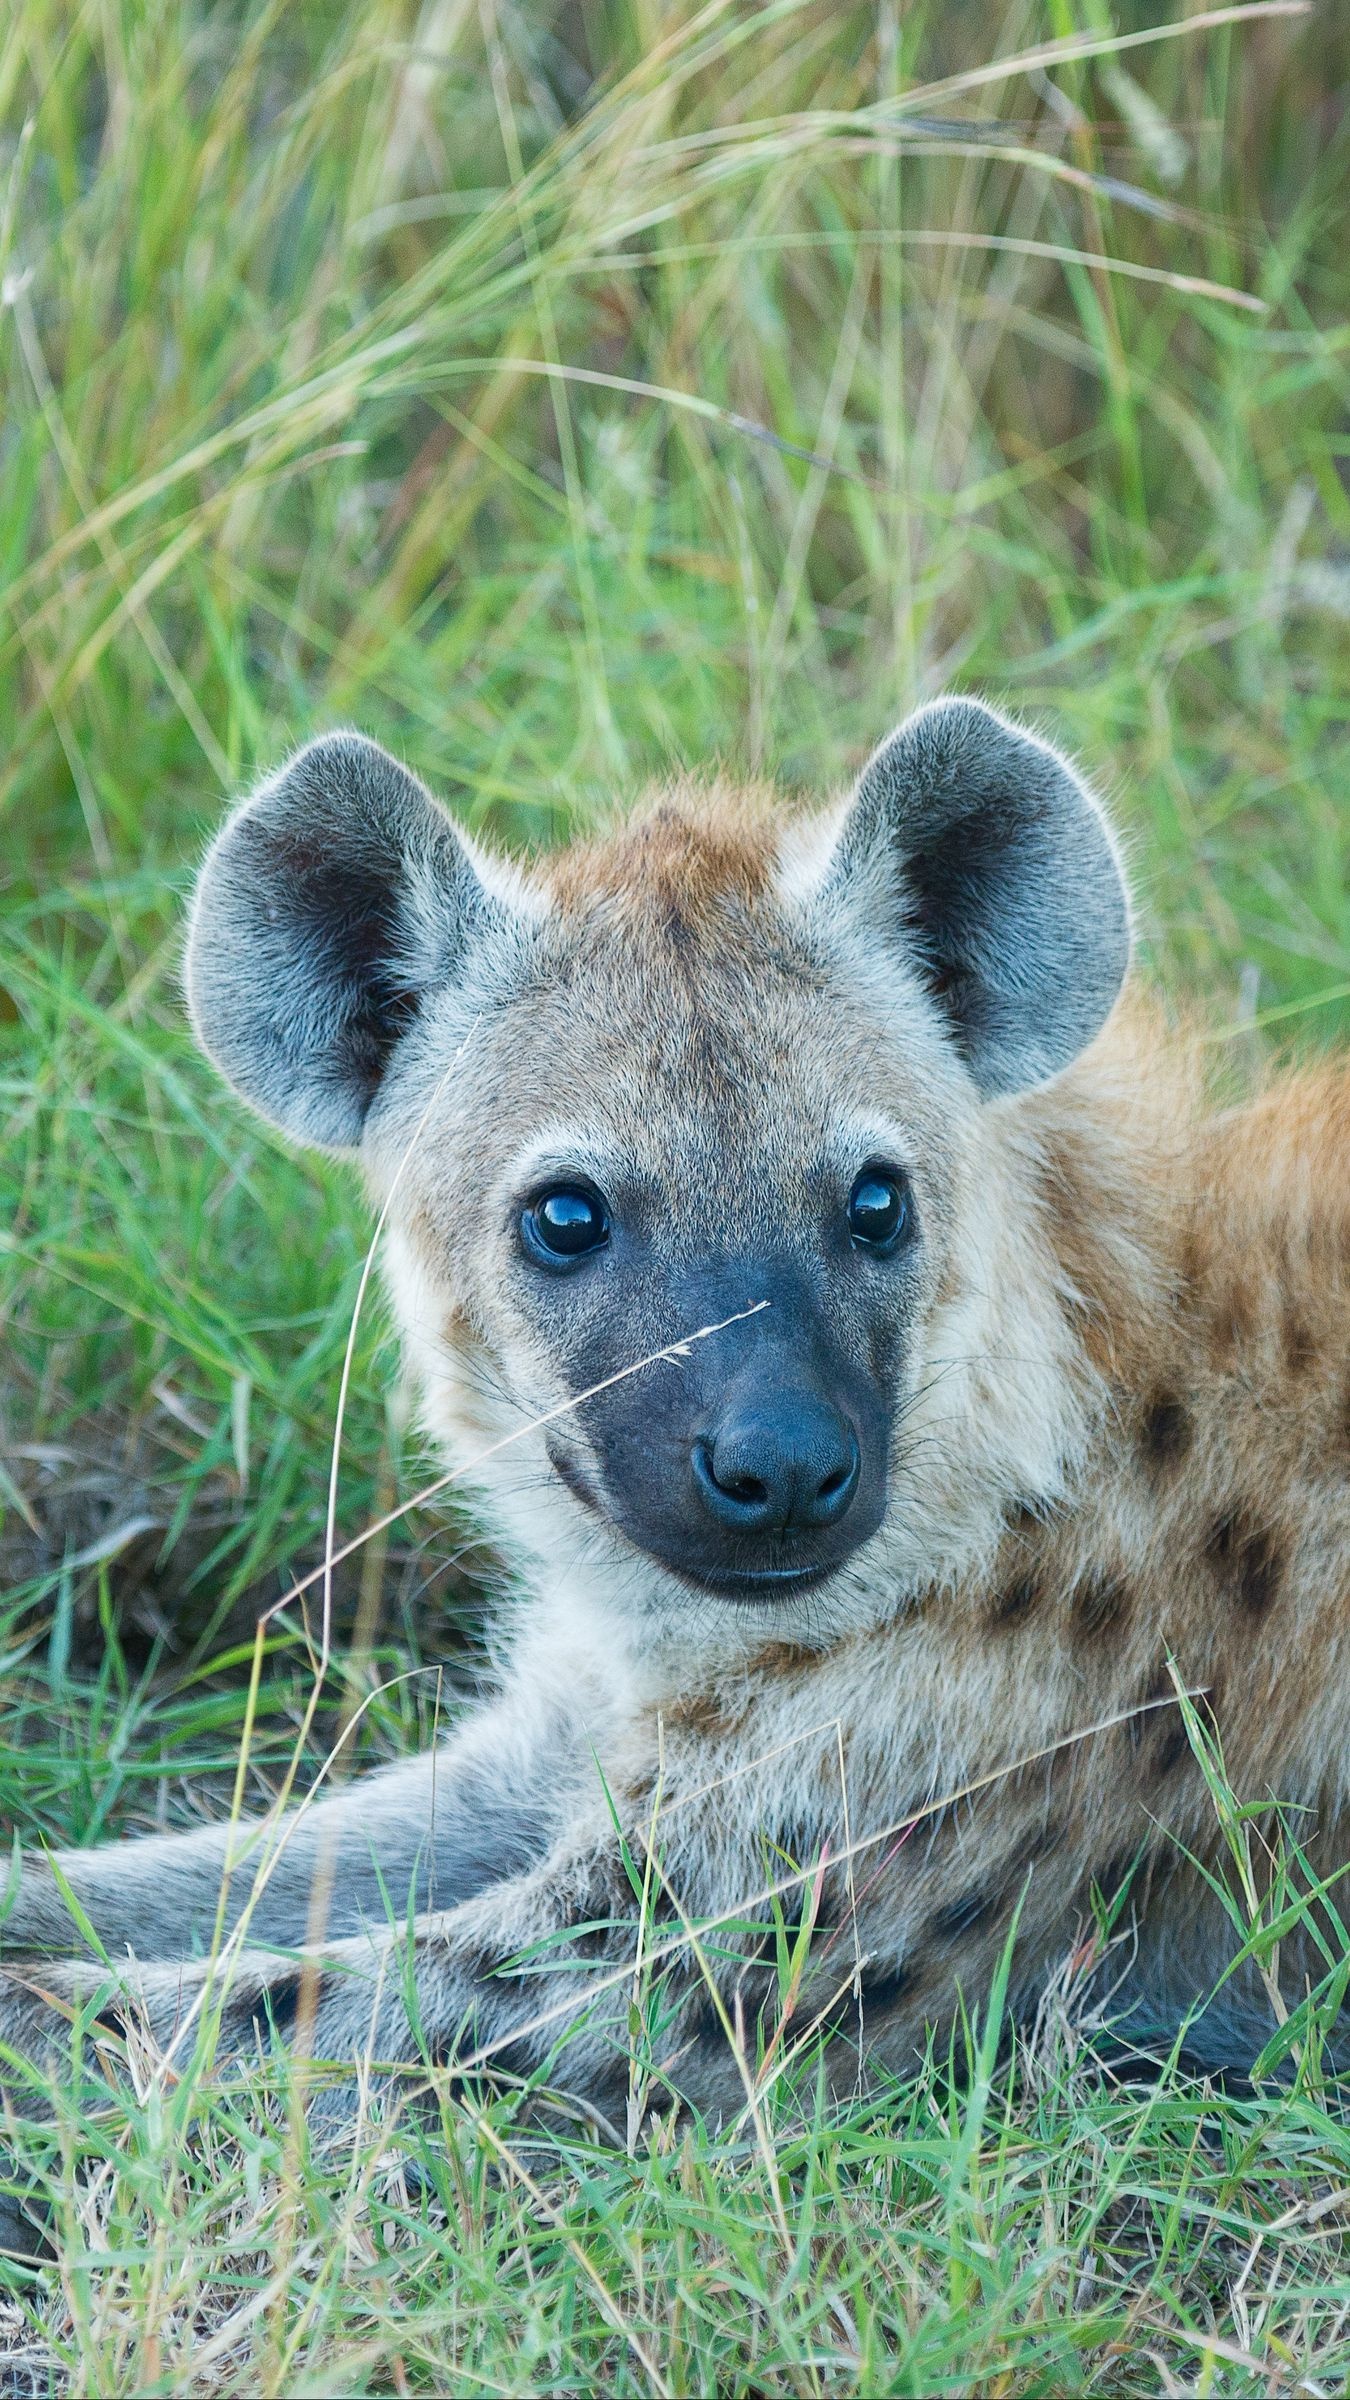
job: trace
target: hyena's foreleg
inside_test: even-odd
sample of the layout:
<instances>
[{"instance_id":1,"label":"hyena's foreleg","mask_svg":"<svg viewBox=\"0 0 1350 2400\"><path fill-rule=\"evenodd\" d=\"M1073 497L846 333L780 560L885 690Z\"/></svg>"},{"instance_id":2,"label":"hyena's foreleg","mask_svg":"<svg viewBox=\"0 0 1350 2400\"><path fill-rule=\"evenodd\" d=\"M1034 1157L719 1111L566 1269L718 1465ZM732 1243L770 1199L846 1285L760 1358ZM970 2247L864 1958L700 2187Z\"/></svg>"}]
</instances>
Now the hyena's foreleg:
<instances>
[{"instance_id":1,"label":"hyena's foreleg","mask_svg":"<svg viewBox=\"0 0 1350 2400\"><path fill-rule=\"evenodd\" d=\"M439 2066L520 2075L550 2068L555 2050L564 2052L557 2080L608 2109L627 2086L630 2009L640 1910L615 1838L607 1828L593 1838L556 1847L537 1868L486 1889L457 1907L287 1955L233 1944L212 1960L20 1960L0 1964L0 2044L50 2070L59 2066L74 2018L111 2032L135 2015L181 2060L194 2047L198 2019L210 2024L217 2062L278 2042L321 2062L367 2062L375 2076ZM690 1949L664 1909L654 1967L671 1985L666 2045L678 2049L700 1974ZM327 2119L346 2113L330 2091L321 2106ZM719 1975L727 1972L726 1938L718 1937ZM0 2087L20 2080L0 2062Z\"/></svg>"},{"instance_id":2,"label":"hyena's foreleg","mask_svg":"<svg viewBox=\"0 0 1350 2400\"><path fill-rule=\"evenodd\" d=\"M45 1988L68 2008L96 1997L102 2023L115 2023L127 2005L145 2012L160 2042L192 2042L188 2020L208 2011L219 2056L250 2054L274 2038L322 2062L368 2062L372 2073L434 2068L541 2077L619 2119L636 2086L661 2103L673 2091L702 2108L737 2107L746 2097L746 2076L781 2058L818 2023L863 2033L863 2007L884 2009L894 2049L897 1931L892 1914L867 1908L851 1922L846 1877L821 1859L793 1873L755 1825L729 1843L727 1824L701 1825L682 1811L681 1838L647 1858L639 1832L621 1846L608 1822L578 1829L529 1870L453 1908L285 1958L251 1948L213 1963L129 1965L124 1975L53 1964ZM17 1969L7 1994L0 1974L0 2038L29 2054L51 2037L51 2014ZM799 1927L805 1910L813 1923L806 1975L784 1981L782 1923ZM646 2031L635 2055L634 2001ZM922 2041L922 2001L909 2039ZM342 2114L328 2087L324 2114ZM776 1934L770 1886L783 1911Z\"/></svg>"},{"instance_id":3,"label":"hyena's foreleg","mask_svg":"<svg viewBox=\"0 0 1350 2400\"><path fill-rule=\"evenodd\" d=\"M555 1837L566 1784L567 1731L556 1708L530 1703L518 1693L481 1709L438 1749L373 1773L350 1787L316 1795L285 1815L55 1854L25 1856L5 1906L6 1875L0 1864L0 1956L9 1962L26 1953L67 1954L84 1946L78 1920L83 1914L110 1958L185 1959L209 1950L219 1928L228 1934L244 1919L248 1942L292 1946L346 1936L454 1905L494 1880L515 1875Z\"/></svg>"},{"instance_id":4,"label":"hyena's foreleg","mask_svg":"<svg viewBox=\"0 0 1350 2400\"><path fill-rule=\"evenodd\" d=\"M821 1809L803 1840L802 1790L774 1790L771 1771L740 1795L721 1778L699 1779L650 1826L631 1822L624 1842L592 1792L538 1863L449 1908L282 1957L251 1946L212 1963L130 1965L122 1977L105 1970L96 2003L105 2024L122 2013L119 1985L164 2042L192 2039L184 2018L206 2010L221 2054L249 2054L273 2038L323 2062L368 2062L373 2071L441 2069L530 2076L579 2095L615 2121L636 2089L720 2111L744 2102L747 2076L770 2075L819 2030L843 2034L828 2055L832 2081L851 2080L865 2048L902 2070L922 2053L926 2027L950 2020L958 1991L979 2012L1016 1918L1019 1980L1038 1975L1073 1933L1065 1899L1087 1858L1068 1837L1039 1864L1035 1835L1043 1805L995 1809L958 1830L946 1823L923 1841L894 1826L849 1845L843 1823ZM51 2013L17 1966L7 1992L0 1971L0 2039L28 2054L50 2039ZM93 1969L53 1965L42 1972L48 1990L67 2006L94 1993Z\"/></svg>"}]
</instances>

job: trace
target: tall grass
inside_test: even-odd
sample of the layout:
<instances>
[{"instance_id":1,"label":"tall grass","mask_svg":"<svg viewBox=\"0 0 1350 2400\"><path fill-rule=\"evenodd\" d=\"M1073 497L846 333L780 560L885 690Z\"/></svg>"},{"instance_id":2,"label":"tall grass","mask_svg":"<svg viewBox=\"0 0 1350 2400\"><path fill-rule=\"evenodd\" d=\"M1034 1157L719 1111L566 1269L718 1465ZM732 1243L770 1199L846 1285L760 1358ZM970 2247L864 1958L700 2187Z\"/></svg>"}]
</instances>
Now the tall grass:
<instances>
[{"instance_id":1,"label":"tall grass","mask_svg":"<svg viewBox=\"0 0 1350 2400\"><path fill-rule=\"evenodd\" d=\"M1107 11L1094 0L1022 6L547 0L232 0L17 0L0 30L0 1033L4 1054L0 1427L0 1820L31 1838L80 1839L191 1815L233 1758L252 1620L321 1544L333 1404L367 1232L342 1171L283 1153L216 1090L185 1039L175 979L181 890L228 795L295 737L352 718L399 749L474 826L515 847L554 841L652 773L712 759L827 786L915 699L954 683L1051 722L1110 790L1134 854L1153 968L1202 1000L1241 1062L1265 1042L1342 1036L1350 1020L1344 662L1350 586L1344 243L1346 24L1329 6ZM1140 2093L1107 2082L1057 2016L1015 2071L959 2088L942 2071L829 2123L809 2093L774 2119L775 2155L671 2128L632 2162L571 2136L550 2152L512 2129L510 2101L451 2111L428 2155L444 2213L409 2199L380 2136L343 2178L201 2076L167 2087L136 2060L121 2114L67 2119L60 2141L104 2165L64 2203L64 2259L32 2305L80 2386L101 2391L615 2387L736 2390L1334 2389L1350 2354L1338 2238L1345 2139L1308 2075L1286 2095L1217 2100L1174 2075ZM362 1638L331 1675L316 1740L372 1693L352 1749L367 1758L424 1741L444 1692L418 1661L465 1658L493 1565L475 1528L425 1513L357 1556L338 1601ZM413 1488L393 1357L375 1322L358 1344L338 1496L349 1533ZM281 1621L271 1644L250 1771L256 1799L287 1756L308 1695L306 1656Z\"/></svg>"}]
</instances>

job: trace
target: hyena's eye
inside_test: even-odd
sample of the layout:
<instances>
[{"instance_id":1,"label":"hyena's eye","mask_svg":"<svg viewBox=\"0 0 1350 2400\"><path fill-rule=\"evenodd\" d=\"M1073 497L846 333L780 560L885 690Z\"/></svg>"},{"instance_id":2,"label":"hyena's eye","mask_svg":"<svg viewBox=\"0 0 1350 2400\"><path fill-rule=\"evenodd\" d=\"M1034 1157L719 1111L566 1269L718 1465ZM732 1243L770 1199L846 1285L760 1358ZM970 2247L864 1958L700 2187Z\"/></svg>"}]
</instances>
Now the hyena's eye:
<instances>
[{"instance_id":1,"label":"hyena's eye","mask_svg":"<svg viewBox=\"0 0 1350 2400\"><path fill-rule=\"evenodd\" d=\"M570 1183L552 1186L539 1193L523 1210L520 1221L521 1241L528 1255L539 1263L553 1267L570 1263L602 1248L609 1240L611 1221L604 1201L597 1191L583 1185Z\"/></svg>"},{"instance_id":2,"label":"hyena's eye","mask_svg":"<svg viewBox=\"0 0 1350 2400\"><path fill-rule=\"evenodd\" d=\"M900 1170L873 1166L864 1168L854 1182L847 1206L848 1227L855 1245L881 1254L895 1249L911 1226L912 1212L908 1181Z\"/></svg>"}]
</instances>

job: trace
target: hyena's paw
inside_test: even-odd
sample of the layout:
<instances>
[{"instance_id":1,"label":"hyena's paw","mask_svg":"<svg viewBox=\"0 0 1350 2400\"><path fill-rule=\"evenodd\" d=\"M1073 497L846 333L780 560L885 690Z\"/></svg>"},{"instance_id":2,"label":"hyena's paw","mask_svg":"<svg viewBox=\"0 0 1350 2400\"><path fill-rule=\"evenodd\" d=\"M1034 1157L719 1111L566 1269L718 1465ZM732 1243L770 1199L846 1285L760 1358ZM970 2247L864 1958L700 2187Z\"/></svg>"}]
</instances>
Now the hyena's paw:
<instances>
[{"instance_id":1,"label":"hyena's paw","mask_svg":"<svg viewBox=\"0 0 1350 2400\"><path fill-rule=\"evenodd\" d=\"M422 2082L429 2053L441 2062L453 2055L468 2012L462 1996L450 2027L437 1978L425 2043L413 2027L422 2018L421 1996L411 2011L405 2001L405 1978L411 1965L402 1941L364 1940L340 1944L321 1954L226 1953L216 1960L179 1963L24 1961L0 1971L0 2040L14 2055L8 2064L0 2046L0 2106L8 2097L17 2116L46 2117L72 2079L76 2056L84 2079L101 2079L124 2041L143 2071L222 2076L269 2058L284 2076L295 2061L304 2068L303 2101L314 2131L342 2136L371 2091L410 2098Z\"/></svg>"},{"instance_id":2,"label":"hyena's paw","mask_svg":"<svg viewBox=\"0 0 1350 2400\"><path fill-rule=\"evenodd\" d=\"M79 2087L82 2104L106 2095L124 2044L149 2068L180 2075L200 2063L212 2076L280 2052L339 2069L338 2075L321 2075L304 2094L312 2127L326 2137L343 2136L354 2120L359 2086L384 2080L379 2070L418 2057L403 2007L386 1992L382 1975L368 1963L254 1954L178 1964L21 1959L0 1964L0 2258L36 2259L46 2251L43 2227L51 2206L24 2175L3 2141L4 2120L46 2122Z\"/></svg>"},{"instance_id":3,"label":"hyena's paw","mask_svg":"<svg viewBox=\"0 0 1350 2400\"><path fill-rule=\"evenodd\" d=\"M284 2042L298 2015L304 1968L297 1962L250 1955L235 1960L140 1963L131 1957L114 1962L19 1958L0 1964L0 2090L20 2105L22 2093L68 2071L75 2049L87 2061L106 2040L135 2039L181 2070L200 2049L214 2062L256 2055L275 2040Z\"/></svg>"},{"instance_id":4,"label":"hyena's paw","mask_svg":"<svg viewBox=\"0 0 1350 2400\"><path fill-rule=\"evenodd\" d=\"M348 1954L274 1955L256 1952L183 1966L160 1964L138 1969L119 2006L137 2017L175 2057L190 2052L200 2037L216 2066L280 2051L322 2064L405 2063L418 2055L396 1984L391 1989L388 1954L381 1960L367 1946L353 1944Z\"/></svg>"}]
</instances>

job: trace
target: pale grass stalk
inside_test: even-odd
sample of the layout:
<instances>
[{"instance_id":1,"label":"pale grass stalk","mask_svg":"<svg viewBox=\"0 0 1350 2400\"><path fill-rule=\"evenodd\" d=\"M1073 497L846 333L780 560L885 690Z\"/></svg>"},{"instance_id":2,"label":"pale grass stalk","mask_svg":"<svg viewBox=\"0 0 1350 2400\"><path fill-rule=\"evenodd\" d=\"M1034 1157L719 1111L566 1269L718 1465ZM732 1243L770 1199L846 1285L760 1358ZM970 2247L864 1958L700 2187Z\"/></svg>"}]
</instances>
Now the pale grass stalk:
<instances>
[{"instance_id":1,"label":"pale grass stalk","mask_svg":"<svg viewBox=\"0 0 1350 2400\"><path fill-rule=\"evenodd\" d=\"M641 2021L641 2007L646 1976L646 1939L650 1916L653 1881L656 1871L656 1841L664 1778L664 1719L658 1714L657 1734L658 1762L652 1802L649 1837L646 1841L642 1884L636 1930L630 2006L630 2030L632 2034L629 2057L629 2076L625 2128L625 2145L630 2156L636 2154L636 2140L646 2096L646 2078L640 2074L640 2054L637 2036Z\"/></svg>"},{"instance_id":2,"label":"pale grass stalk","mask_svg":"<svg viewBox=\"0 0 1350 2400\"><path fill-rule=\"evenodd\" d=\"M1066 36L998 56L992 61L850 110L813 110L710 129L682 136L680 146L687 150L758 146L781 135L795 133L799 139L833 131L882 130L938 102L1035 72L1195 35L1253 19L1304 16L1310 12L1314 0L1241 0L1241 4L1196 13L1174 22L1163 22L1125 34L1109 31Z\"/></svg>"},{"instance_id":3,"label":"pale grass stalk","mask_svg":"<svg viewBox=\"0 0 1350 2400\"><path fill-rule=\"evenodd\" d=\"M723 1319L701 1326L591 1385L581 1392L532 1417L464 1463L443 1473L397 1508L380 1517L333 1554L330 1570L380 1533L536 1431L570 1413L592 1399L655 1364L686 1356L690 1346L755 1316L771 1305L768 1300L755 1303ZM320 1579L325 1571L323 1565L296 1581L264 1614L259 1623L261 1628Z\"/></svg>"},{"instance_id":4,"label":"pale grass stalk","mask_svg":"<svg viewBox=\"0 0 1350 2400\"><path fill-rule=\"evenodd\" d=\"M1308 15L1313 0L1241 0L1241 4L1195 12L1179 19L1128 32L1083 33L1038 44L1013 55L909 89L902 100L905 110L926 106L1039 69L1156 45L1261 18L1294 18Z\"/></svg>"},{"instance_id":5,"label":"pale grass stalk","mask_svg":"<svg viewBox=\"0 0 1350 2400\"><path fill-rule=\"evenodd\" d=\"M842 1721L836 1719L836 1745L839 1773L844 1844L843 1856L846 1863L846 1897L854 1954L853 1974L855 1993L861 2018L862 1997L861 1986L863 1963L857 1905L857 1899L847 1767Z\"/></svg>"}]
</instances>

